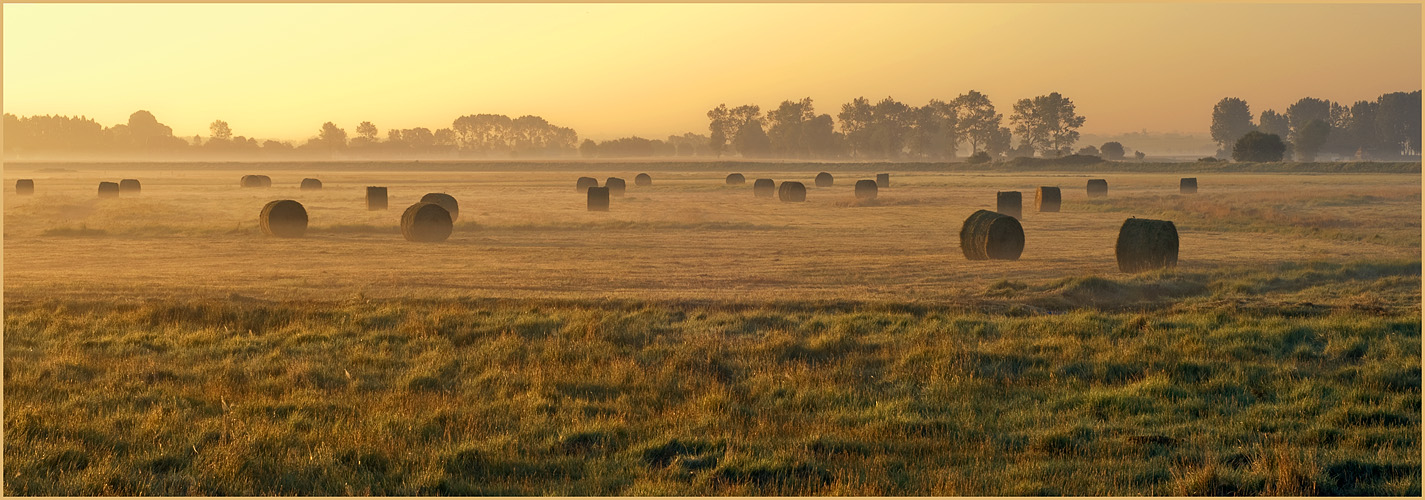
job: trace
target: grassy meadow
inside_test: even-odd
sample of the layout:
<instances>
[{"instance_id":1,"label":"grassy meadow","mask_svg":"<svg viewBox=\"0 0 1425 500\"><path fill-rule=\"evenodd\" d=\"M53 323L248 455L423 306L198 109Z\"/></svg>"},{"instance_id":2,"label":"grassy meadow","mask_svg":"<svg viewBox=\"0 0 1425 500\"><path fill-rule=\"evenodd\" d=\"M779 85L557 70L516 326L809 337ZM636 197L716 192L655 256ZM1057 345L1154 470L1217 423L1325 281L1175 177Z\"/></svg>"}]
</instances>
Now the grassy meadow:
<instances>
[{"instance_id":1,"label":"grassy meadow","mask_svg":"<svg viewBox=\"0 0 1425 500\"><path fill-rule=\"evenodd\" d=\"M577 164L510 170L443 165L412 173L387 165L7 165L5 182L34 177L35 197L5 196L4 494L30 495L1421 495L1421 181L1418 163L1381 167L1324 164L1293 173L1189 164L1149 164L1139 172L1119 172L1116 165L1037 171L882 165ZM1018 262L967 262L958 249L958 226L974 209L991 208L996 190L1024 190L1026 250ZM1178 268L1131 275L1117 272L1112 249L1118 227L1128 216L1173 219L1182 239ZM444 244L413 244L400 239L398 214L426 192L451 192L462 204L454 235ZM255 225L262 203L285 197L303 202L310 216L308 236L298 240L265 239ZM579 175L626 178L629 192L606 213L588 213L573 181ZM809 186L803 205L752 198L751 180L800 180ZM892 183L873 204L854 201L853 181L889 171ZM143 180L142 196L96 200L98 180ZM1061 213L1033 212L1033 188L1058 185L1065 191ZM389 185L392 210L368 213L361 202L365 185ZM273 176L271 189L239 189L236 179L247 172ZM1083 190L1088 178L1108 178L1109 198L1088 200ZM1196 176L1201 194L1177 195L1177 178ZM836 174L836 187L811 188L819 169ZM320 192L296 190L303 176L324 181ZM747 186L724 186L730 171L747 174ZM639 171L653 173L653 187L632 186Z\"/></svg>"}]
</instances>

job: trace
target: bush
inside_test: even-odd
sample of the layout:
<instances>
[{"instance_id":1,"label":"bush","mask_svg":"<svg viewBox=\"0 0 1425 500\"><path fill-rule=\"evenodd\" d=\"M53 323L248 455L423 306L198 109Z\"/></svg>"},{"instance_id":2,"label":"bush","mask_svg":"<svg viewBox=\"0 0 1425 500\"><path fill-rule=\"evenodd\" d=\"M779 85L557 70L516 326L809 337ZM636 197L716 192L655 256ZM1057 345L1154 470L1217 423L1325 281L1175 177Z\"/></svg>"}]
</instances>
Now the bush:
<instances>
[{"instance_id":1,"label":"bush","mask_svg":"<svg viewBox=\"0 0 1425 500\"><path fill-rule=\"evenodd\" d=\"M1125 152L1124 147L1118 142L1107 142L1100 147L1100 152L1103 158L1111 160L1119 160L1123 159Z\"/></svg>"},{"instance_id":2,"label":"bush","mask_svg":"<svg viewBox=\"0 0 1425 500\"><path fill-rule=\"evenodd\" d=\"M991 161L990 155L987 152L981 151L972 155L967 159L967 163L974 164L980 164L987 163Z\"/></svg>"},{"instance_id":3,"label":"bush","mask_svg":"<svg viewBox=\"0 0 1425 500\"><path fill-rule=\"evenodd\" d=\"M1278 135L1264 133L1257 130L1246 134L1235 143L1232 152L1232 159L1241 162L1276 162L1281 161L1286 150L1286 146Z\"/></svg>"}]
</instances>

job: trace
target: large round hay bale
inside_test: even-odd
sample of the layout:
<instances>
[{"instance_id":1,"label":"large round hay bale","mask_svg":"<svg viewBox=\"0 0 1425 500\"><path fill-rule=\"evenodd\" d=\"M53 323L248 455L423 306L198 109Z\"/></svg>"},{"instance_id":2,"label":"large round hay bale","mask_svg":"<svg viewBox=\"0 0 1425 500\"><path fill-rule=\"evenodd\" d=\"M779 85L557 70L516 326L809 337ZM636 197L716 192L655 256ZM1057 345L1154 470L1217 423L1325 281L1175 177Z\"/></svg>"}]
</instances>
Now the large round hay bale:
<instances>
[{"instance_id":1,"label":"large round hay bale","mask_svg":"<svg viewBox=\"0 0 1425 500\"><path fill-rule=\"evenodd\" d=\"M610 194L612 196L624 196L626 189L626 183L623 178L610 177L605 180L605 187L609 188Z\"/></svg>"},{"instance_id":2,"label":"large round hay bale","mask_svg":"<svg viewBox=\"0 0 1425 500\"><path fill-rule=\"evenodd\" d=\"M831 173L825 172L820 172L815 178L814 183L816 187L832 187L834 184L834 179Z\"/></svg>"},{"instance_id":3,"label":"large round hay bale","mask_svg":"<svg viewBox=\"0 0 1425 500\"><path fill-rule=\"evenodd\" d=\"M1056 212L1060 211L1061 203L1061 190L1057 187L1042 186L1036 190L1035 199L1035 207L1038 212Z\"/></svg>"},{"instance_id":4,"label":"large round hay bale","mask_svg":"<svg viewBox=\"0 0 1425 500\"><path fill-rule=\"evenodd\" d=\"M271 187L271 178L265 175L244 175L241 180L241 187L250 188Z\"/></svg>"},{"instance_id":5,"label":"large round hay bale","mask_svg":"<svg viewBox=\"0 0 1425 500\"><path fill-rule=\"evenodd\" d=\"M754 197L772 197L776 191L776 187L775 182L771 179L756 179L754 182Z\"/></svg>"},{"instance_id":6,"label":"large round hay bale","mask_svg":"<svg viewBox=\"0 0 1425 500\"><path fill-rule=\"evenodd\" d=\"M806 188L801 182L789 181L783 181L778 189L778 196L781 202L804 202L806 199Z\"/></svg>"},{"instance_id":7,"label":"large round hay bale","mask_svg":"<svg viewBox=\"0 0 1425 500\"><path fill-rule=\"evenodd\" d=\"M597 187L598 183L597 179L590 177L579 177L576 181L576 191L583 193L586 192L589 187Z\"/></svg>"},{"instance_id":8,"label":"large round hay bale","mask_svg":"<svg viewBox=\"0 0 1425 500\"><path fill-rule=\"evenodd\" d=\"M1179 236L1172 221L1130 218L1121 227L1115 247L1115 253L1120 270L1129 273L1176 266L1179 248Z\"/></svg>"},{"instance_id":9,"label":"large round hay bale","mask_svg":"<svg viewBox=\"0 0 1425 500\"><path fill-rule=\"evenodd\" d=\"M960 233L961 249L968 260L985 260L989 259L1006 260L1017 260L1022 253L1025 241L1022 226L1017 219L1000 213L983 210L978 210L965 220Z\"/></svg>"},{"instance_id":10,"label":"large round hay bale","mask_svg":"<svg viewBox=\"0 0 1425 500\"><path fill-rule=\"evenodd\" d=\"M1106 197L1108 194L1108 185L1105 179L1090 179L1087 183L1087 194L1089 198L1098 197Z\"/></svg>"},{"instance_id":11,"label":"large round hay bale","mask_svg":"<svg viewBox=\"0 0 1425 500\"><path fill-rule=\"evenodd\" d=\"M298 238L303 236L308 224L308 214L300 203L293 200L275 200L266 204L261 211L259 221L262 231L269 236L288 238Z\"/></svg>"},{"instance_id":12,"label":"large round hay bale","mask_svg":"<svg viewBox=\"0 0 1425 500\"><path fill-rule=\"evenodd\" d=\"M403 236L407 241L418 242L441 242L447 240L453 230L453 221L449 212L438 204L419 202L407 208L401 218L401 229Z\"/></svg>"},{"instance_id":13,"label":"large round hay bale","mask_svg":"<svg viewBox=\"0 0 1425 500\"><path fill-rule=\"evenodd\" d=\"M738 173L731 173L726 178L726 185L743 185L745 182L745 178L742 174Z\"/></svg>"},{"instance_id":14,"label":"large round hay bale","mask_svg":"<svg viewBox=\"0 0 1425 500\"><path fill-rule=\"evenodd\" d=\"M98 197L105 198L118 197L120 192L119 184L114 182L100 182L98 189Z\"/></svg>"},{"instance_id":15,"label":"large round hay bale","mask_svg":"<svg viewBox=\"0 0 1425 500\"><path fill-rule=\"evenodd\" d=\"M322 189L322 183L319 179L311 178L304 178L300 184L300 190L318 190Z\"/></svg>"},{"instance_id":16,"label":"large round hay bale","mask_svg":"<svg viewBox=\"0 0 1425 500\"><path fill-rule=\"evenodd\" d=\"M862 180L858 180L855 184L855 196L857 199L868 200L874 200L878 194L878 188L877 184L874 180L864 179Z\"/></svg>"},{"instance_id":17,"label":"large round hay bale","mask_svg":"<svg viewBox=\"0 0 1425 500\"><path fill-rule=\"evenodd\" d=\"M139 181L135 179L122 179L119 184L119 189L120 193L141 194L141 186Z\"/></svg>"},{"instance_id":18,"label":"large round hay bale","mask_svg":"<svg viewBox=\"0 0 1425 500\"><path fill-rule=\"evenodd\" d=\"M366 203L369 211L386 210L388 207L388 192L387 187L382 187L368 186L366 189Z\"/></svg>"},{"instance_id":19,"label":"large round hay bale","mask_svg":"<svg viewBox=\"0 0 1425 500\"><path fill-rule=\"evenodd\" d=\"M20 179L16 181L15 190L17 195L32 195L34 192L34 183L32 179Z\"/></svg>"},{"instance_id":20,"label":"large round hay bale","mask_svg":"<svg viewBox=\"0 0 1425 500\"><path fill-rule=\"evenodd\" d=\"M587 191L587 209L590 211L608 211L610 206L610 189L605 185L604 187L590 187Z\"/></svg>"},{"instance_id":21,"label":"large round hay bale","mask_svg":"<svg viewBox=\"0 0 1425 500\"><path fill-rule=\"evenodd\" d=\"M889 173L881 173L876 175L876 182L879 188L889 188Z\"/></svg>"},{"instance_id":22,"label":"large round hay bale","mask_svg":"<svg viewBox=\"0 0 1425 500\"><path fill-rule=\"evenodd\" d=\"M1180 194L1196 194L1198 187L1196 178L1182 178L1180 181Z\"/></svg>"},{"instance_id":23,"label":"large round hay bale","mask_svg":"<svg viewBox=\"0 0 1425 500\"><path fill-rule=\"evenodd\" d=\"M421 198L420 202L437 204L446 209L450 216L452 222L458 220L459 214L458 201L452 196L445 193L428 193Z\"/></svg>"},{"instance_id":24,"label":"large round hay bale","mask_svg":"<svg viewBox=\"0 0 1425 500\"><path fill-rule=\"evenodd\" d=\"M1018 191L1011 191L1009 192L997 192L997 205L996 212L1007 215L1018 219L1022 219L1022 193Z\"/></svg>"},{"instance_id":25,"label":"large round hay bale","mask_svg":"<svg viewBox=\"0 0 1425 500\"><path fill-rule=\"evenodd\" d=\"M644 186L650 186L652 183L652 179L650 175L646 173L639 173L635 178L635 186L643 187Z\"/></svg>"}]
</instances>

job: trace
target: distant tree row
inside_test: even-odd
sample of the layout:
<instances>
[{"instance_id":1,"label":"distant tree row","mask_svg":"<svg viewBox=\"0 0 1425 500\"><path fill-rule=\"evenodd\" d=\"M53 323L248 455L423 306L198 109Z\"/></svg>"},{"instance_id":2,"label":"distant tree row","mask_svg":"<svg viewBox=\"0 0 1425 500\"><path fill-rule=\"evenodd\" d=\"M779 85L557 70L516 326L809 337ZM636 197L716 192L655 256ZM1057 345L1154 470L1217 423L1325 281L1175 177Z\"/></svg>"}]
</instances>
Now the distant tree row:
<instances>
[{"instance_id":1,"label":"distant tree row","mask_svg":"<svg viewBox=\"0 0 1425 500\"><path fill-rule=\"evenodd\" d=\"M984 94L972 90L949 101L933 99L923 106L912 106L887 97L873 104L862 96L842 105L834 120L830 114L817 114L811 98L785 101L764 115L759 105L743 105L729 108L725 103L709 111L709 146L714 155L737 154L747 158L787 158L810 159L824 158L953 160L962 146L968 146L971 156L983 152L992 157L1034 156L1059 156L1071 153L1085 119L1077 114L1073 102L1057 93L1016 101L1006 127L1004 117ZM1011 145L1016 137L1020 140L1018 148Z\"/></svg>"},{"instance_id":2,"label":"distant tree row","mask_svg":"<svg viewBox=\"0 0 1425 500\"><path fill-rule=\"evenodd\" d=\"M332 122L324 123L314 136L300 145L274 140L259 141L253 138L235 135L229 124L222 119L210 123L208 137L196 135L189 139L174 136L171 128L160 123L150 112L141 110L132 114L127 123L106 127L86 117L4 115L4 150L5 154L86 154L187 155L217 154L230 155L294 155L316 157L357 156L419 156L423 155L473 157L555 156L575 154L578 141L577 133L571 128L555 126L539 116L523 116L513 119L503 115L483 114L462 116L454 120L452 127L432 130L426 128L390 129L382 140L378 128L370 122L362 122L356 128L354 137Z\"/></svg>"},{"instance_id":3,"label":"distant tree row","mask_svg":"<svg viewBox=\"0 0 1425 500\"><path fill-rule=\"evenodd\" d=\"M1262 112L1255 123L1248 103L1238 98L1224 98L1214 106L1212 114L1211 136L1219 146L1218 157L1224 157L1233 152L1239 141L1253 131L1277 136L1285 149L1285 155L1299 161L1313 161L1321 154L1368 159L1385 159L1417 157L1421 154L1421 90L1408 93L1398 92L1383 94L1374 101L1357 101L1349 106L1317 98L1303 98L1287 107L1284 114L1269 109ZM1249 144L1265 144L1266 137L1252 137Z\"/></svg>"}]
</instances>

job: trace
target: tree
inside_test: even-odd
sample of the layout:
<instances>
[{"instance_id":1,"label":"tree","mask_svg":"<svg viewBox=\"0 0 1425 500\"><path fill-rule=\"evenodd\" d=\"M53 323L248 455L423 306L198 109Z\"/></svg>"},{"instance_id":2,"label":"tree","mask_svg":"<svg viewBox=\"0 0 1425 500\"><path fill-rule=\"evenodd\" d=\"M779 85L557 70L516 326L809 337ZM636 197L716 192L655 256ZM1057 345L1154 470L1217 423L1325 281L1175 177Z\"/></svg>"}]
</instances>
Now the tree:
<instances>
[{"instance_id":1,"label":"tree","mask_svg":"<svg viewBox=\"0 0 1425 500\"><path fill-rule=\"evenodd\" d=\"M1363 100L1352 104L1350 112L1350 120L1346 127L1345 133L1356 148L1365 151L1369 154L1378 152L1381 142L1375 126L1376 115L1378 107L1376 102Z\"/></svg>"},{"instance_id":2,"label":"tree","mask_svg":"<svg viewBox=\"0 0 1425 500\"><path fill-rule=\"evenodd\" d=\"M586 139L580 144L579 150L582 157L587 158L593 158L597 156L598 145L592 139Z\"/></svg>"},{"instance_id":3,"label":"tree","mask_svg":"<svg viewBox=\"0 0 1425 500\"><path fill-rule=\"evenodd\" d=\"M1258 131L1268 134L1273 134L1278 136L1279 138L1288 136L1290 132L1290 126L1287 117L1269 109L1262 112L1259 120Z\"/></svg>"},{"instance_id":4,"label":"tree","mask_svg":"<svg viewBox=\"0 0 1425 500\"><path fill-rule=\"evenodd\" d=\"M955 158L957 145L960 141L957 130L958 117L953 105L933 98L927 105L917 108L912 108L910 112L911 122L911 152L920 156L938 160Z\"/></svg>"},{"instance_id":5,"label":"tree","mask_svg":"<svg viewBox=\"0 0 1425 500\"><path fill-rule=\"evenodd\" d=\"M992 135L988 136L984 151L994 157L1004 156L1010 152L1012 147L1012 135L1011 130L1007 127L999 127Z\"/></svg>"},{"instance_id":6,"label":"tree","mask_svg":"<svg viewBox=\"0 0 1425 500\"><path fill-rule=\"evenodd\" d=\"M1249 162L1272 162L1281 161L1286 150L1286 146L1281 140L1280 136L1259 131L1254 131L1245 135L1235 143L1232 152L1232 159L1236 161Z\"/></svg>"},{"instance_id":7,"label":"tree","mask_svg":"<svg viewBox=\"0 0 1425 500\"><path fill-rule=\"evenodd\" d=\"M227 123L222 120L216 120L210 124L210 137L215 140L224 141L231 139L232 135L232 131Z\"/></svg>"},{"instance_id":8,"label":"tree","mask_svg":"<svg viewBox=\"0 0 1425 500\"><path fill-rule=\"evenodd\" d=\"M1326 142L1331 131L1330 125L1324 120L1317 119L1304 124L1297 133L1297 138L1293 142L1294 157L1302 161L1314 161L1317 154Z\"/></svg>"},{"instance_id":9,"label":"tree","mask_svg":"<svg viewBox=\"0 0 1425 500\"><path fill-rule=\"evenodd\" d=\"M363 121L357 126L356 131L359 137L365 140L365 142L372 143L376 142L378 137L378 128L368 121Z\"/></svg>"},{"instance_id":10,"label":"tree","mask_svg":"<svg viewBox=\"0 0 1425 500\"><path fill-rule=\"evenodd\" d=\"M1077 154L1081 155L1094 156L1101 156L1099 149L1094 146L1090 145L1080 149Z\"/></svg>"},{"instance_id":11,"label":"tree","mask_svg":"<svg viewBox=\"0 0 1425 500\"><path fill-rule=\"evenodd\" d=\"M1219 144L1218 156L1225 156L1242 136L1251 131L1255 130L1249 105L1244 100L1237 98L1223 98L1214 106L1212 114L1211 133L1212 139Z\"/></svg>"},{"instance_id":12,"label":"tree","mask_svg":"<svg viewBox=\"0 0 1425 500\"><path fill-rule=\"evenodd\" d=\"M874 114L869 101L863 97L858 97L849 103L843 104L841 111L837 116L852 157L864 157L872 154L871 136L870 135L873 124Z\"/></svg>"},{"instance_id":13,"label":"tree","mask_svg":"<svg viewBox=\"0 0 1425 500\"><path fill-rule=\"evenodd\" d=\"M1022 99L1013 106L1014 114L1011 118L1011 123L1015 124L1014 133L1021 138L1021 144L1038 149L1046 155L1052 154L1057 155L1077 141L1080 135L1077 129L1085 123L1085 117L1077 116L1073 102L1055 92L1042 96L1038 96L1032 99Z\"/></svg>"},{"instance_id":14,"label":"tree","mask_svg":"<svg viewBox=\"0 0 1425 500\"><path fill-rule=\"evenodd\" d=\"M771 154L771 141L763 129L760 120L754 120L741 127L733 140L733 145L742 156L748 158L765 158Z\"/></svg>"},{"instance_id":15,"label":"tree","mask_svg":"<svg viewBox=\"0 0 1425 500\"><path fill-rule=\"evenodd\" d=\"M1385 94L1377 98L1376 131L1382 142L1389 145L1397 155L1408 156L1419 155L1421 151L1421 90L1408 93L1398 92Z\"/></svg>"},{"instance_id":16,"label":"tree","mask_svg":"<svg viewBox=\"0 0 1425 500\"><path fill-rule=\"evenodd\" d=\"M971 89L967 94L962 94L950 102L955 111L957 119L956 124L957 138L969 143L972 149L972 154L978 151L997 136L1002 123L1002 115L997 113L993 105L987 96Z\"/></svg>"},{"instance_id":17,"label":"tree","mask_svg":"<svg viewBox=\"0 0 1425 500\"><path fill-rule=\"evenodd\" d=\"M333 150L345 147L347 142L347 135L346 131L340 128L330 121L323 124L318 136L318 140L328 148Z\"/></svg>"},{"instance_id":18,"label":"tree","mask_svg":"<svg viewBox=\"0 0 1425 500\"><path fill-rule=\"evenodd\" d=\"M1302 129L1311 121L1318 120L1329 124L1331 117L1331 101L1307 97L1299 100L1288 107L1285 114L1291 133L1285 137L1292 142L1297 142Z\"/></svg>"},{"instance_id":19,"label":"tree","mask_svg":"<svg viewBox=\"0 0 1425 500\"><path fill-rule=\"evenodd\" d=\"M1121 143L1114 141L1103 144L1100 148L1101 154L1105 159L1114 160L1120 160L1124 158L1125 154L1125 150Z\"/></svg>"}]
</instances>

